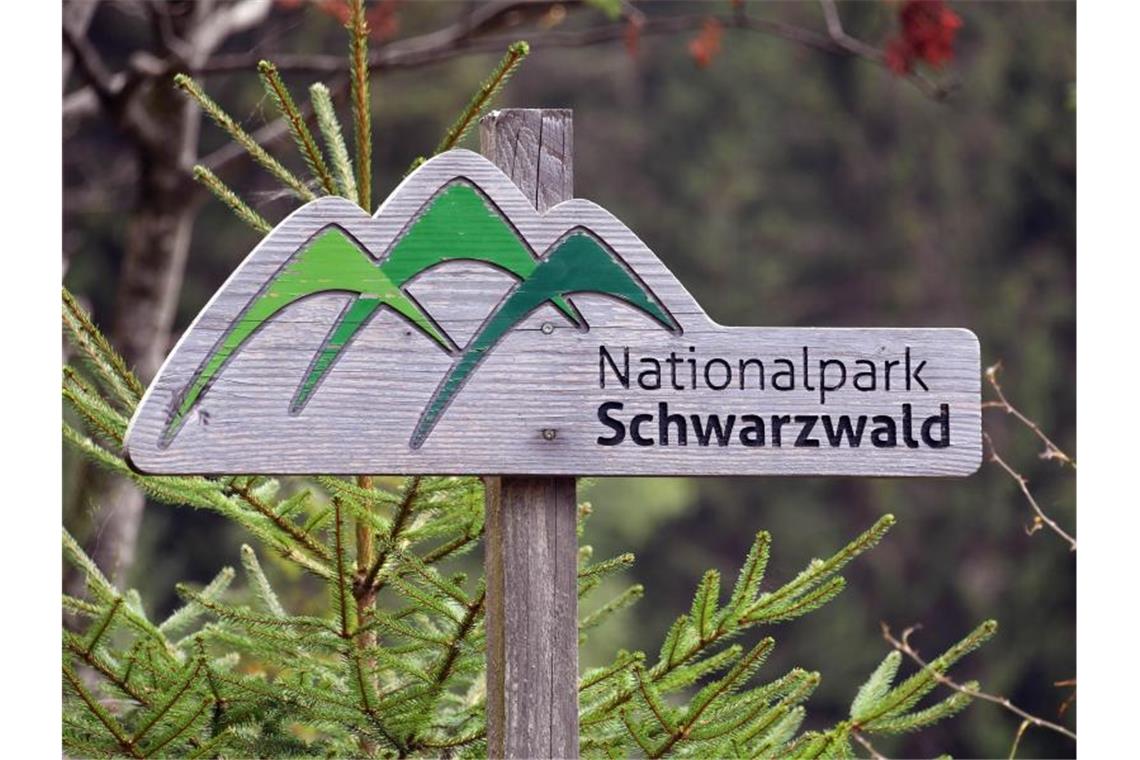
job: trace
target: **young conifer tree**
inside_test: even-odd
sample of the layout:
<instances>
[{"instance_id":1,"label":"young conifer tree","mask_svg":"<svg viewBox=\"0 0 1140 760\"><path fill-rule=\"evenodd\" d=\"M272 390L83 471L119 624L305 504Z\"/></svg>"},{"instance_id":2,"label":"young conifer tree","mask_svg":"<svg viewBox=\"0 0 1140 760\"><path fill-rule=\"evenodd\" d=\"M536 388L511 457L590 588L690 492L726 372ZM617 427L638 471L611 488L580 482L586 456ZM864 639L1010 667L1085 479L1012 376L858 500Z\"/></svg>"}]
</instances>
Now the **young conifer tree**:
<instances>
[{"instance_id":1,"label":"young conifer tree","mask_svg":"<svg viewBox=\"0 0 1140 760\"><path fill-rule=\"evenodd\" d=\"M163 621L150 620L138 592L115 588L65 529L63 556L86 580L84 597L63 596L63 613L74 625L63 631L64 750L80 757L357 757L477 757L486 755L484 581L448 571L449 562L481 542L484 526L482 482L472 477L413 477L379 483L372 479L149 476L132 471L120 454L127 424L144 388L69 292L63 290L63 323L81 364L63 369L63 395L75 417L62 428L65 440L85 456L136 483L156 502L211 510L246 529L261 547L320 581L328 596L320 615L295 615L283 607L251 546L241 547L243 590L230 589L237 573L227 566L205 588L177 587L185 604ZM971 697L961 692L919 708L950 666L991 637L997 625L989 620L919 671L895 684L901 655L889 653L855 695L848 718L824 730L802 730L807 702L821 675L799 669L756 677L776 642L758 629L800 617L824 605L843 591L842 567L882 539L895 520L888 514L828 559L814 560L788 583L762 591L771 537L758 532L726 600L715 569L703 575L690 608L668 631L657 654L620 650L609 665L582 673L578 683L583 757L848 757L870 737L918 730L964 709ZM312 133L275 66L265 61L258 68L268 96L286 121L312 178L300 179L269 154L188 76L174 79L234 140L302 202L326 194L342 195L371 212L369 85L363 3L357 0L349 22L354 161L324 85L314 83L309 93L321 140ZM528 53L526 43L514 44L448 130L436 152L456 146ZM629 553L596 563L583 545L577 574L580 599L596 593L605 577L630 567ZM194 175L243 221L264 234L272 225L203 166ZM580 637L642 596L642 586L632 585L579 620ZM579 536L589 512L586 505L579 509Z\"/></svg>"}]
</instances>

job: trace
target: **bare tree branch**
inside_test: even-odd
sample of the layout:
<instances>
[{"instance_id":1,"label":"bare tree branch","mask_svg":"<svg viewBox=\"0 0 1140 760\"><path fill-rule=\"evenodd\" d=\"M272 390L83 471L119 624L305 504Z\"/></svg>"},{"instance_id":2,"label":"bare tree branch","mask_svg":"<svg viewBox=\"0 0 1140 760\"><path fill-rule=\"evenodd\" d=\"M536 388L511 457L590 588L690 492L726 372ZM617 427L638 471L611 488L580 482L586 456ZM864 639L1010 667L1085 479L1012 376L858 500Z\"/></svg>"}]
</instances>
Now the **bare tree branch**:
<instances>
[{"instance_id":1,"label":"bare tree branch","mask_svg":"<svg viewBox=\"0 0 1140 760\"><path fill-rule=\"evenodd\" d=\"M63 12L64 25L80 35L85 34L99 4L99 0L89 0L77 2L73 1L64 3ZM62 82L65 87L74 61L72 52L65 48L63 56L62 77Z\"/></svg>"},{"instance_id":2,"label":"bare tree branch","mask_svg":"<svg viewBox=\"0 0 1140 760\"><path fill-rule=\"evenodd\" d=\"M272 0L243 0L210 14L191 33L188 42L194 56L200 58L194 65L201 65L205 58L229 37L256 25L265 19L272 7Z\"/></svg>"},{"instance_id":3,"label":"bare tree branch","mask_svg":"<svg viewBox=\"0 0 1140 760\"><path fill-rule=\"evenodd\" d=\"M989 460L999 466L1017 483L1025 498L1035 513L1034 520L1031 526L1026 529L1027 534L1031 535L1043 527L1047 527L1067 542L1070 546L1070 551L1076 551L1077 547L1076 539L1064 530L1050 517L1044 512L1028 487L1028 480L1013 468L998 454L988 433L983 432L984 440L990 451Z\"/></svg>"},{"instance_id":4,"label":"bare tree branch","mask_svg":"<svg viewBox=\"0 0 1140 760\"><path fill-rule=\"evenodd\" d=\"M1001 361L985 369L985 376L998 398L998 401L987 402L982 405L984 409L989 408L1001 410L1014 417L1037 436L1045 445L1045 451L1039 456L1043 459L1057 460L1076 469L1076 462L1049 438L1039 426L1016 408L1008 401L998 380L997 376L1001 369Z\"/></svg>"},{"instance_id":5,"label":"bare tree branch","mask_svg":"<svg viewBox=\"0 0 1140 760\"><path fill-rule=\"evenodd\" d=\"M110 109L115 106L114 101L118 94L118 90L112 81L112 75L107 69L99 54L86 38L85 34L74 28L65 20L62 29L64 43L80 73L92 89L97 99Z\"/></svg>"},{"instance_id":6,"label":"bare tree branch","mask_svg":"<svg viewBox=\"0 0 1140 760\"><path fill-rule=\"evenodd\" d=\"M372 52L368 62L373 72L418 68L470 54L498 52L520 36L525 36L535 49L585 47L624 40L626 32L625 21L597 25L578 30L552 30L529 33L492 34L509 23L516 27L518 18L535 15L556 3L551 0L515 0L481 5L452 24L435 31L391 43ZM700 29L711 17L717 19L724 27L776 37L829 54L857 58L885 67L885 56L880 50L849 36L829 17L827 34L770 19L760 18L739 10L731 14L692 14L652 17L636 11L640 35L667 35ZM279 54L270 56L281 71L319 75L345 73L348 65L343 56ZM239 53L215 56L199 63L187 62L187 73L204 76L250 70L263 55ZM937 100L946 99L952 88L931 81L919 73L907 75L908 80L927 95ZM73 94L69 113L80 113L78 94ZM237 30L237 20L231 18L230 34ZM166 74L174 73L178 66L172 62ZM244 0L252 4L262 0ZM625 17L633 18L628 10Z\"/></svg>"}]
</instances>

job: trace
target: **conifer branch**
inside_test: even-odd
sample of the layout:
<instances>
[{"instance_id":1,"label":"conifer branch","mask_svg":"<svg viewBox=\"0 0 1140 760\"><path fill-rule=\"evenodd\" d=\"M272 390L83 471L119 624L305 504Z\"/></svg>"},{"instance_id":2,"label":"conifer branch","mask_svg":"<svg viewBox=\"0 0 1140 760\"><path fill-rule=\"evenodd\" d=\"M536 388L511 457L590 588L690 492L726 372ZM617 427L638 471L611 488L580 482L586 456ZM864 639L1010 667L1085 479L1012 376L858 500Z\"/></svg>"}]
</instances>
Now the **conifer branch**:
<instances>
[{"instance_id":1,"label":"conifer branch","mask_svg":"<svg viewBox=\"0 0 1140 760\"><path fill-rule=\"evenodd\" d=\"M583 692L623 673L628 669L639 663L644 662L645 656L642 652L621 652L613 665L597 669L592 672L588 672L581 677L579 684L579 691Z\"/></svg>"},{"instance_id":2,"label":"conifer branch","mask_svg":"<svg viewBox=\"0 0 1140 760\"><path fill-rule=\"evenodd\" d=\"M268 613L279 618L287 617L286 613L262 569L255 552L249 545L243 544L240 550L243 566L252 583L255 593Z\"/></svg>"},{"instance_id":3,"label":"conifer branch","mask_svg":"<svg viewBox=\"0 0 1140 760\"><path fill-rule=\"evenodd\" d=\"M117 444L121 443L127 426L127 420L98 395L71 367L65 365L63 372L63 397L76 412L96 431L107 441Z\"/></svg>"},{"instance_id":4,"label":"conifer branch","mask_svg":"<svg viewBox=\"0 0 1140 760\"><path fill-rule=\"evenodd\" d=\"M192 727L212 703L212 699L206 698L201 701L197 709L184 720L173 727L163 736L156 740L147 750L148 755L157 757L164 748Z\"/></svg>"},{"instance_id":5,"label":"conifer branch","mask_svg":"<svg viewBox=\"0 0 1140 760\"><path fill-rule=\"evenodd\" d=\"M1074 732L1060 725L1031 714L1015 705L1007 698L998 696L959 684L944 674L945 668L939 666L945 655L932 663L927 663L909 643L909 638L921 626L912 626L903 631L900 637L896 638L885 622L881 624L883 638L894 648L912 660L931 678L938 683L963 694L999 705L1010 712L1038 727L1053 731L1076 741L1077 737ZM980 630L983 634L987 629L991 635L997 625L990 621ZM979 635L978 630L973 635L961 642L959 646L967 645L973 641L973 637Z\"/></svg>"},{"instance_id":6,"label":"conifer branch","mask_svg":"<svg viewBox=\"0 0 1140 760\"><path fill-rule=\"evenodd\" d=\"M136 746L143 738L184 696L199 673L201 668L201 661L196 661L192 668L188 667L186 675L177 685L173 691L136 733L131 741Z\"/></svg>"},{"instance_id":7,"label":"conifer branch","mask_svg":"<svg viewBox=\"0 0 1140 760\"><path fill-rule=\"evenodd\" d=\"M412 506L416 498L422 483L422 477L414 476L408 480L387 537L387 546L379 554L365 575L361 586L379 591L384 585L383 581L377 583L377 576L389 558L389 551L387 547L393 546L402 533L407 524L412 512Z\"/></svg>"},{"instance_id":8,"label":"conifer branch","mask_svg":"<svg viewBox=\"0 0 1140 760\"><path fill-rule=\"evenodd\" d=\"M339 619L339 634L342 638L349 639L352 635L352 627L350 622L349 607L352 594L348 568L347 549L345 545L345 528L341 505L338 500L334 500L334 529L333 533L335 550L335 559L334 596L336 601Z\"/></svg>"},{"instance_id":9,"label":"conifer branch","mask_svg":"<svg viewBox=\"0 0 1140 760\"><path fill-rule=\"evenodd\" d=\"M239 219L258 232L266 234L272 229L272 225L244 201L209 169L200 164L193 166L193 178L211 191L214 196L228 207Z\"/></svg>"},{"instance_id":10,"label":"conifer branch","mask_svg":"<svg viewBox=\"0 0 1140 760\"><path fill-rule=\"evenodd\" d=\"M359 205L371 215L371 183L372 144L370 77L368 54L368 30L363 0L350 0L350 19L348 27L350 34L350 79L356 155L356 174Z\"/></svg>"},{"instance_id":11,"label":"conifer branch","mask_svg":"<svg viewBox=\"0 0 1140 760\"><path fill-rule=\"evenodd\" d=\"M132 410L144 393L142 385L128 367L123 359L93 322L88 314L78 303L66 286L62 291L64 324L67 328L73 344L83 352L108 387L127 408Z\"/></svg>"},{"instance_id":12,"label":"conifer branch","mask_svg":"<svg viewBox=\"0 0 1140 760\"><path fill-rule=\"evenodd\" d=\"M309 551L316 556L326 560L331 558L328 549L298 528L293 522L284 518L279 515L253 493L247 485L233 487L233 491L247 504L259 514L265 517L275 526L301 544Z\"/></svg>"},{"instance_id":13,"label":"conifer branch","mask_svg":"<svg viewBox=\"0 0 1140 760\"><path fill-rule=\"evenodd\" d=\"M124 753L135 758L140 758L144 757L130 739L125 731L118 723L89 692L75 673L66 663L63 667L64 676L70 686L83 702L87 708L112 735Z\"/></svg>"},{"instance_id":14,"label":"conifer branch","mask_svg":"<svg viewBox=\"0 0 1140 760\"><path fill-rule=\"evenodd\" d=\"M524 41L518 41L511 44L505 54L457 118L449 127L432 154L437 155L453 148L458 145L529 54L529 45Z\"/></svg>"},{"instance_id":15,"label":"conifer branch","mask_svg":"<svg viewBox=\"0 0 1140 760\"><path fill-rule=\"evenodd\" d=\"M581 619L578 626L580 633L599 625L615 613L633 604L642 598L644 594L644 587L640 584L634 584L593 612Z\"/></svg>"},{"instance_id":16,"label":"conifer branch","mask_svg":"<svg viewBox=\"0 0 1140 760\"><path fill-rule=\"evenodd\" d=\"M175 84L197 102L204 112L255 160L259 164L268 171L299 198L304 201L312 201L317 197L304 183L272 156L222 108L208 96L194 79L184 74L177 74L174 79Z\"/></svg>"},{"instance_id":17,"label":"conifer branch","mask_svg":"<svg viewBox=\"0 0 1140 760\"><path fill-rule=\"evenodd\" d=\"M119 609L122 602L122 597L115 597L112 603L107 610L93 628L88 637L83 647L84 655L89 657L104 635L110 627L112 621Z\"/></svg>"},{"instance_id":18,"label":"conifer branch","mask_svg":"<svg viewBox=\"0 0 1140 760\"><path fill-rule=\"evenodd\" d=\"M354 202L359 203L356 183L352 165L339 121L336 115L329 89L322 83L315 83L310 88L310 99L336 175L339 194Z\"/></svg>"},{"instance_id":19,"label":"conifer branch","mask_svg":"<svg viewBox=\"0 0 1140 760\"><path fill-rule=\"evenodd\" d=\"M485 590L482 590L467 606L465 613L457 628L451 644L441 659L432 676L431 686L434 693L439 694L451 676L463 645L475 628L477 622L483 614L485 601Z\"/></svg>"},{"instance_id":20,"label":"conifer branch","mask_svg":"<svg viewBox=\"0 0 1140 760\"><path fill-rule=\"evenodd\" d=\"M132 685L129 677L130 663L124 674L120 675L102 658L97 656L78 641L72 633L64 631L64 642L66 647L87 665L99 673L121 692L145 707L150 705L149 698L139 689Z\"/></svg>"},{"instance_id":21,"label":"conifer branch","mask_svg":"<svg viewBox=\"0 0 1140 760\"><path fill-rule=\"evenodd\" d=\"M292 137L312 174L320 183L328 195L337 195L337 189L320 148L317 144L304 118L301 114L277 69L270 61L263 60L258 63L258 69L264 88L285 119Z\"/></svg>"}]
</instances>

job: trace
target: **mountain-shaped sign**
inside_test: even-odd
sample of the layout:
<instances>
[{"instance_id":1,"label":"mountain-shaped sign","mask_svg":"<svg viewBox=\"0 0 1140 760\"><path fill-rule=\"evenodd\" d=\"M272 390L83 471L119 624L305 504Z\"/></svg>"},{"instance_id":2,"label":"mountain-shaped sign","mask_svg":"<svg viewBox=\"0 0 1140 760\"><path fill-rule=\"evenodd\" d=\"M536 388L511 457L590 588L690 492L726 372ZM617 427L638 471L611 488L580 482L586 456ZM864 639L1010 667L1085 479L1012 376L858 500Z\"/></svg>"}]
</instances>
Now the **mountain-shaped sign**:
<instances>
[{"instance_id":1,"label":"mountain-shaped sign","mask_svg":"<svg viewBox=\"0 0 1140 760\"><path fill-rule=\"evenodd\" d=\"M713 323L657 257L623 224L599 206L576 198L541 214L503 173L475 153L456 149L426 162L397 188L372 218L344 199L324 198L302 206L270 232L220 289L180 340L145 396L127 433L127 452L134 466L152 472L656 474L804 473L934 475L969 474L981 460L979 349L972 332L954 329L725 328Z\"/></svg>"}]
</instances>

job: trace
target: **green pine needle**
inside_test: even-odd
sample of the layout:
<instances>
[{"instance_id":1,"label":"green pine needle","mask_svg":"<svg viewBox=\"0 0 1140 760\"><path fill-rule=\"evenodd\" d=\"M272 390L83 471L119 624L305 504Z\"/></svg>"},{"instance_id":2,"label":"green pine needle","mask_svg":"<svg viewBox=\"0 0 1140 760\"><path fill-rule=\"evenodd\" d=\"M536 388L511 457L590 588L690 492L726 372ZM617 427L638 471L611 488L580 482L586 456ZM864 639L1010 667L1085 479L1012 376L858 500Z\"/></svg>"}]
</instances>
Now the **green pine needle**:
<instances>
[{"instance_id":1,"label":"green pine needle","mask_svg":"<svg viewBox=\"0 0 1140 760\"><path fill-rule=\"evenodd\" d=\"M358 203L367 213L372 214L371 185L372 141L370 79L368 59L368 31L363 0L352 0L350 18L347 27L350 33L350 83L356 156L356 174L358 190Z\"/></svg>"},{"instance_id":2,"label":"green pine needle","mask_svg":"<svg viewBox=\"0 0 1140 760\"><path fill-rule=\"evenodd\" d=\"M507 51L460 114L447 130L435 149L434 156L453 148L463 139L529 54L529 45L524 41L517 41L509 46ZM412 171L417 167L413 164Z\"/></svg>"},{"instance_id":3,"label":"green pine needle","mask_svg":"<svg viewBox=\"0 0 1140 760\"><path fill-rule=\"evenodd\" d=\"M896 650L888 654L859 690L850 708L850 717L860 723L887 693L896 675L902 659L901 653Z\"/></svg>"},{"instance_id":4,"label":"green pine needle","mask_svg":"<svg viewBox=\"0 0 1140 760\"><path fill-rule=\"evenodd\" d=\"M273 101L285 119L291 134L311 173L320 183L326 193L330 195L337 195L337 189L320 148L316 142L303 116L297 107L277 68L269 61L263 60L258 63L259 74L266 92Z\"/></svg>"},{"instance_id":5,"label":"green pine needle","mask_svg":"<svg viewBox=\"0 0 1140 760\"><path fill-rule=\"evenodd\" d=\"M197 102L202 109L236 142L258 163L303 201L315 200L316 196L304 183L273 157L223 109L207 95L198 83L188 75L179 74L174 77L175 84Z\"/></svg>"},{"instance_id":6,"label":"green pine needle","mask_svg":"<svg viewBox=\"0 0 1140 760\"><path fill-rule=\"evenodd\" d=\"M221 201L233 211L236 216L255 230L266 235L272 228L271 224L247 204L209 169L201 165L196 165L193 170L194 179L206 187Z\"/></svg>"},{"instance_id":7,"label":"green pine needle","mask_svg":"<svg viewBox=\"0 0 1140 760\"><path fill-rule=\"evenodd\" d=\"M336 173L337 193L354 202L359 202L355 177L351 161L340 124L337 118L329 90L323 83L315 83L310 88L310 100L317 117L317 122L330 156L333 167Z\"/></svg>"},{"instance_id":8,"label":"green pine needle","mask_svg":"<svg viewBox=\"0 0 1140 760\"><path fill-rule=\"evenodd\" d=\"M94 323L87 312L80 306L66 286L62 289L63 309L63 323L69 335L71 344L82 352L90 364L118 401L131 411L144 394L144 387L127 366L125 361Z\"/></svg>"}]
</instances>

